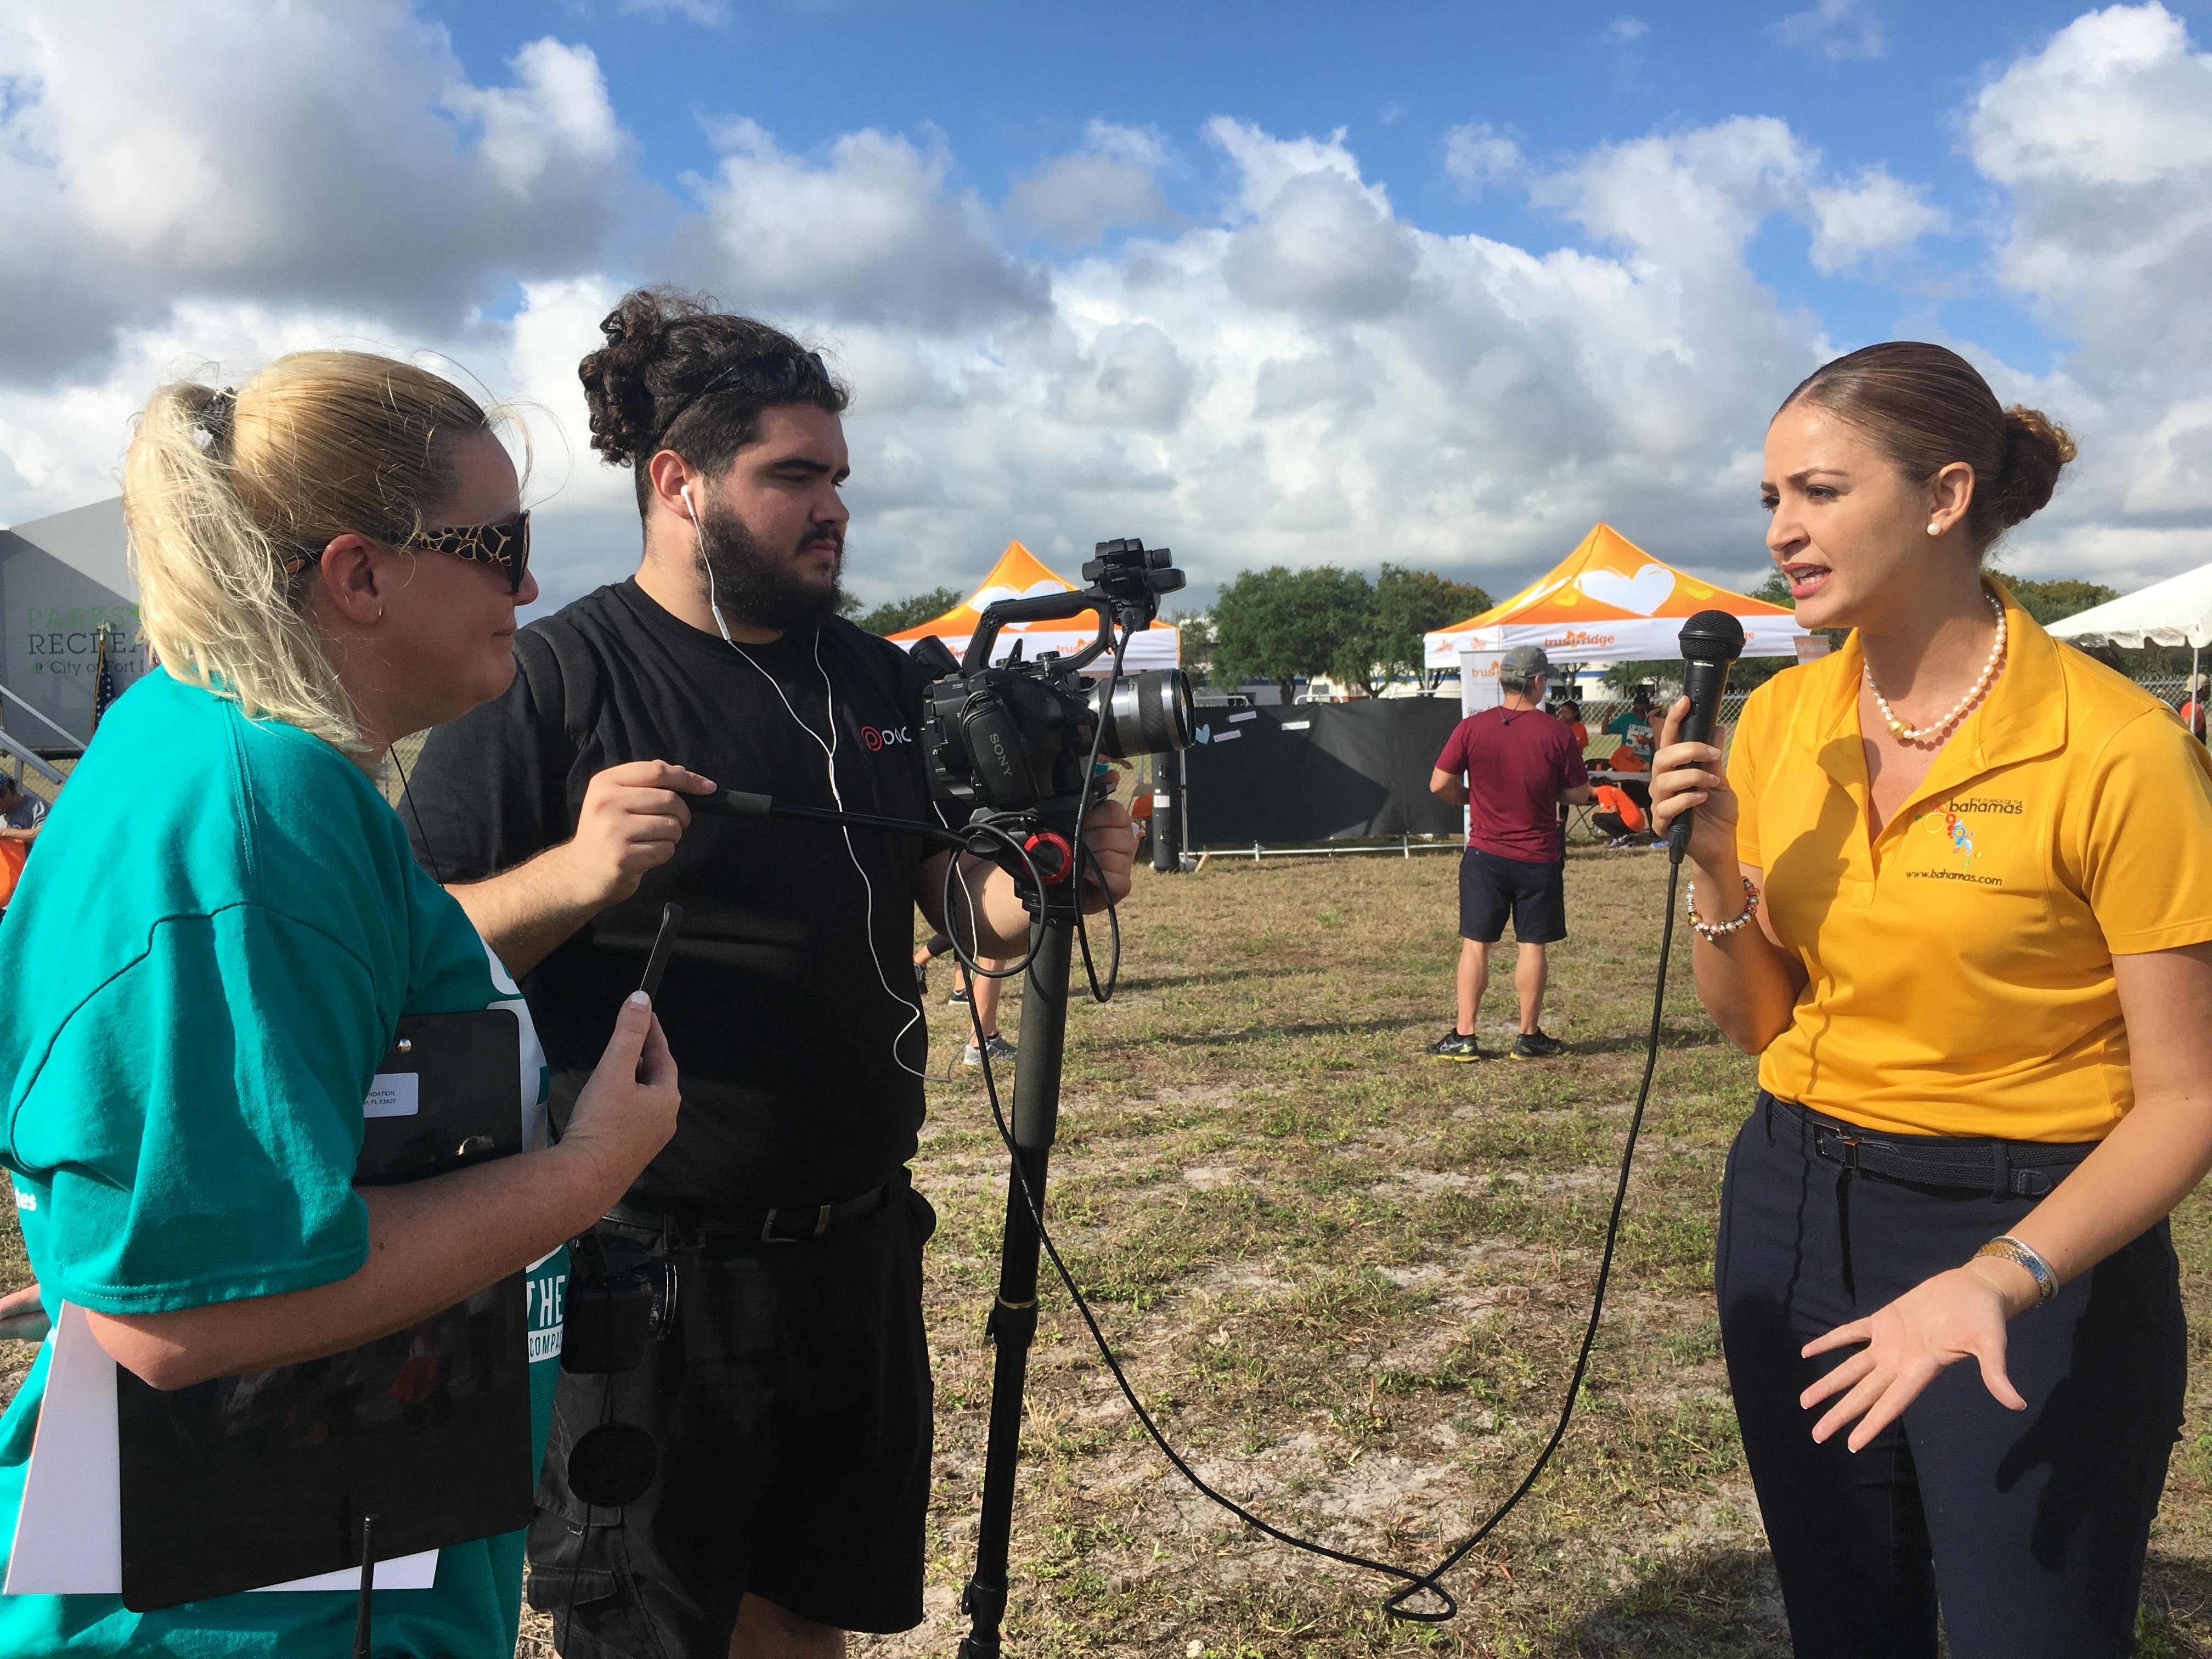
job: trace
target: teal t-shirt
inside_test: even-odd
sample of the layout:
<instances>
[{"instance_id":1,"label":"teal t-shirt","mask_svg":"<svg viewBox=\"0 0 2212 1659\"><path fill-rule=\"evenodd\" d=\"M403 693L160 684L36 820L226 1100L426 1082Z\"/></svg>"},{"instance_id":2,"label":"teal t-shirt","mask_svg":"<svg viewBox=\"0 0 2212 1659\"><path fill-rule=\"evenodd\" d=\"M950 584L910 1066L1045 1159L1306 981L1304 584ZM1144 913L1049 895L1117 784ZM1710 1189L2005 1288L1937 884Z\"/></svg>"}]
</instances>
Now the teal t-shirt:
<instances>
[{"instance_id":1,"label":"teal t-shirt","mask_svg":"<svg viewBox=\"0 0 2212 1659\"><path fill-rule=\"evenodd\" d=\"M1656 744L1653 719L1650 713L1641 714L1630 710L1615 716L1605 727L1607 733L1621 738L1624 745L1633 754L1649 763L1655 753Z\"/></svg>"},{"instance_id":2,"label":"teal t-shirt","mask_svg":"<svg viewBox=\"0 0 2212 1659\"><path fill-rule=\"evenodd\" d=\"M310 1288L350 1275L367 1260L367 1209L349 1182L362 1135L362 1101L401 1015L509 1007L522 1026L518 1098L528 1145L542 1144L546 1073L526 1004L456 902L415 865L402 824L366 776L328 743L280 722L246 720L234 704L156 671L117 701L56 805L0 927L0 1162L11 1172L27 1247L51 1318L64 1299L101 1313L143 1314ZM137 1615L112 1596L0 1595L0 1659L33 1655L331 1656L349 1652L356 1604L351 1592L254 1592ZM469 1659L511 1655L517 1638L524 1539L519 1533L441 1550L434 1589L377 1593L375 1652ZM567 1257L557 1251L530 1272L531 1376L541 1456L556 1381ZM0 1543L10 1550L51 1352L50 1342L0 1424Z\"/></svg>"}]
</instances>

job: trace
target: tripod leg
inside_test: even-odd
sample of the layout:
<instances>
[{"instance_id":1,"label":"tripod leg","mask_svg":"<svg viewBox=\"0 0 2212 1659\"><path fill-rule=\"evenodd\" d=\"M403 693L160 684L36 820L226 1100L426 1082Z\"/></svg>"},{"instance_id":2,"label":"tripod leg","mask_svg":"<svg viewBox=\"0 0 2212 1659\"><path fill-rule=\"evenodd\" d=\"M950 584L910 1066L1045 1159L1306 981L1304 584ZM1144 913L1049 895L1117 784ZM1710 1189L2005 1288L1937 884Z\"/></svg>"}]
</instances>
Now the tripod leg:
<instances>
[{"instance_id":1,"label":"tripod leg","mask_svg":"<svg viewBox=\"0 0 2212 1659\"><path fill-rule=\"evenodd\" d=\"M1037 1320L1036 1295L1040 1243L1024 1186L1042 1206L1051 1145L1054 1138L1066 1014L1073 930L1064 925L1048 922L1033 961L1020 1034L1012 1123L1016 1148L1009 1183L999 1289L987 1328L996 1351L975 1570L961 1602L973 1626L958 1649L959 1659L999 1659L1001 1650L1000 1626L1008 1598L1008 1560L1026 1367Z\"/></svg>"}]
</instances>

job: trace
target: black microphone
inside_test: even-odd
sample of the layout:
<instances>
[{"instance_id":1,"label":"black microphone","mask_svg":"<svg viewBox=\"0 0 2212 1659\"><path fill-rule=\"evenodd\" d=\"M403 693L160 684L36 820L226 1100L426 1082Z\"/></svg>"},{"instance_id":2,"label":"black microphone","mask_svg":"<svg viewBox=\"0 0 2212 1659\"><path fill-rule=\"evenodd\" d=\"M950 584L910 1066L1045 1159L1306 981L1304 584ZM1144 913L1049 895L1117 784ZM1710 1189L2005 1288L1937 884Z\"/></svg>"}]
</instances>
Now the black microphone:
<instances>
[{"instance_id":1,"label":"black microphone","mask_svg":"<svg viewBox=\"0 0 2212 1659\"><path fill-rule=\"evenodd\" d=\"M1678 636L1685 663L1684 690L1692 704L1676 732L1678 742L1708 743L1717 720L1730 665L1741 656L1746 640L1740 619L1729 612L1716 610L1698 613L1686 623ZM1679 865L1684 858L1692 825L1692 811L1686 810L1674 819L1667 834L1671 863Z\"/></svg>"}]
</instances>

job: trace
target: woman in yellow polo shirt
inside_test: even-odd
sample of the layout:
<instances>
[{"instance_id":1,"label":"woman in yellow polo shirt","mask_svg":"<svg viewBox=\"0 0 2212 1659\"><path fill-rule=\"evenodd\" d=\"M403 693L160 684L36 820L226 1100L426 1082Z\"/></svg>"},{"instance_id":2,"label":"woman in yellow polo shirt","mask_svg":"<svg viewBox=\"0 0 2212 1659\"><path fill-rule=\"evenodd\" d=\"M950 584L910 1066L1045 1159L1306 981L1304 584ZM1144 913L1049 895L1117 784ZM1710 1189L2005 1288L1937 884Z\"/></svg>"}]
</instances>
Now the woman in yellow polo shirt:
<instances>
[{"instance_id":1,"label":"woman in yellow polo shirt","mask_svg":"<svg viewBox=\"0 0 2212 1659\"><path fill-rule=\"evenodd\" d=\"M1729 1154L1716 1270L1723 1334L1742 1433L1799 1655L1933 1658L1940 1610L1956 1659L2129 1654L2142 1561L2183 1407L2186 1334L2166 1217L2212 1163L2212 768L2154 697L2044 633L1981 569L1992 542L2047 501L2073 444L2038 412L2002 409L1972 367L1942 347L1894 342L1837 359L1793 391L1768 429L1763 492L1773 515L1767 542L1807 626L1853 629L1843 651L1771 679L1748 699L1723 776L1717 748L1677 742L1680 703L1666 722L1651 786L1659 826L1694 807L1690 902L1698 992L1727 1036L1760 1059L1759 1103Z\"/></svg>"}]
</instances>

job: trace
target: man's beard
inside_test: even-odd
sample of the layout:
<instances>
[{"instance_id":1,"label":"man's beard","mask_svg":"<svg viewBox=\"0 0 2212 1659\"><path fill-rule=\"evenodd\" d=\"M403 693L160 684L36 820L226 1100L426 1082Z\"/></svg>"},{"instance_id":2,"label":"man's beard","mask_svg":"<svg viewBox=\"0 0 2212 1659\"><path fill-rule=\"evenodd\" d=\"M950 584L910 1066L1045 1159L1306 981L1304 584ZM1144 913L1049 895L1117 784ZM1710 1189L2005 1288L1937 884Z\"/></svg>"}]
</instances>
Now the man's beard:
<instances>
[{"instance_id":1,"label":"man's beard","mask_svg":"<svg viewBox=\"0 0 2212 1659\"><path fill-rule=\"evenodd\" d=\"M811 526L798 548L827 541L836 546L838 558L827 586L808 580L793 568L789 556L767 554L740 517L724 504L710 501L702 520L700 554L710 580L713 601L726 615L754 627L785 633L811 629L838 611L844 597L838 578L842 573L842 533L840 526Z\"/></svg>"}]
</instances>

